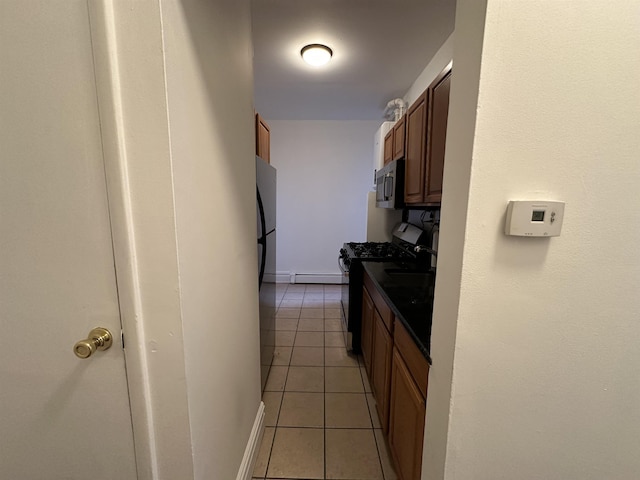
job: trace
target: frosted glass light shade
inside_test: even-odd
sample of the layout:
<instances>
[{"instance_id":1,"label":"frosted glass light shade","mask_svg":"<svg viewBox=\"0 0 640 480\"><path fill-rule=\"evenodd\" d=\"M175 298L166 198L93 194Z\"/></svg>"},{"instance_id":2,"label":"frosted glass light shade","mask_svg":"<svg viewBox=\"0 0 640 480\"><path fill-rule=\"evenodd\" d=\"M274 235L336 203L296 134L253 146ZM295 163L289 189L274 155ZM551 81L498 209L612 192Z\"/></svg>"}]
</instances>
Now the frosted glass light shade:
<instances>
[{"instance_id":1,"label":"frosted glass light shade","mask_svg":"<svg viewBox=\"0 0 640 480\"><path fill-rule=\"evenodd\" d=\"M328 47L324 45L318 44L311 44L302 48L301 55L305 62L313 66L320 66L328 63L332 56L332 50Z\"/></svg>"}]
</instances>

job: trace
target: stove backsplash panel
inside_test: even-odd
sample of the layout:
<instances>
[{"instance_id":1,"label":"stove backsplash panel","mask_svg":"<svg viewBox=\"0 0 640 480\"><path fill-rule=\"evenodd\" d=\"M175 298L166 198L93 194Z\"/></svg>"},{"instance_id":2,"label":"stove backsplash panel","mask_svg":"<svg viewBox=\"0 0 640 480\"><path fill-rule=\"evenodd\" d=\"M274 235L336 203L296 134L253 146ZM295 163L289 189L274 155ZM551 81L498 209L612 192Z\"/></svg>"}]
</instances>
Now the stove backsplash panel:
<instances>
[{"instance_id":1,"label":"stove backsplash panel","mask_svg":"<svg viewBox=\"0 0 640 480\"><path fill-rule=\"evenodd\" d=\"M427 232L429 241L429 246L435 250L437 250L437 237L434 243L434 233L438 231L440 219L440 208L435 208L433 209L423 210L405 209L403 213L403 221L404 221L418 227Z\"/></svg>"}]
</instances>

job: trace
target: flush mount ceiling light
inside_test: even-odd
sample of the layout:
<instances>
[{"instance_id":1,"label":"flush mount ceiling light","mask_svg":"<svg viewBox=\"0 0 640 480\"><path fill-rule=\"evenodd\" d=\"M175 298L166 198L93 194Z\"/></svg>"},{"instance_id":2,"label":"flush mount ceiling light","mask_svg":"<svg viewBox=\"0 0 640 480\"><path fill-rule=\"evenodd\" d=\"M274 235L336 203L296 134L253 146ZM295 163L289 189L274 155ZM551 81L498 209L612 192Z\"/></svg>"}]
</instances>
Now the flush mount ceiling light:
<instances>
[{"instance_id":1,"label":"flush mount ceiling light","mask_svg":"<svg viewBox=\"0 0 640 480\"><path fill-rule=\"evenodd\" d=\"M313 66L320 66L328 63L331 58L333 53L331 49L327 46L320 44L309 44L301 49L301 55L305 62Z\"/></svg>"}]
</instances>

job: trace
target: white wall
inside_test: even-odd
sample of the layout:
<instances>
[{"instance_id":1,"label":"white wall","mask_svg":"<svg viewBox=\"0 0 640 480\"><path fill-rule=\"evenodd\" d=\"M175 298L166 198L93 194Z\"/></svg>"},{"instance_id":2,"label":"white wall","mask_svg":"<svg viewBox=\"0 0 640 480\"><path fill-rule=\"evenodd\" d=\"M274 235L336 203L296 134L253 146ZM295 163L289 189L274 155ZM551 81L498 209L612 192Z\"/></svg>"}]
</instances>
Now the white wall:
<instances>
[{"instance_id":1,"label":"white wall","mask_svg":"<svg viewBox=\"0 0 640 480\"><path fill-rule=\"evenodd\" d=\"M635 2L610 1L604 11L599 1L573 2L488 0L485 24L482 1L458 0L455 59L444 184L439 265L451 263L453 272L438 280L432 341L433 373L453 366L453 380L448 413L439 397L445 386L431 380L427 416L427 444L439 454L424 466L423 479L635 479L640 469L640 364L637 360L640 276L640 230L634 208L640 176L640 97L636 81L640 76L640 58L638 54L640 6ZM567 202L562 235L554 239L508 238L502 233L507 200L514 199L558 199ZM439 429L430 430L430 417L437 423L450 414L445 461L442 443L446 439Z\"/></svg>"},{"instance_id":2,"label":"white wall","mask_svg":"<svg viewBox=\"0 0 640 480\"><path fill-rule=\"evenodd\" d=\"M329 282L338 280L337 254L343 243L365 241L367 228L367 193L373 185L372 172L374 136L383 121L271 121L267 120L271 128L271 162L278 170L278 238L277 267L280 281L286 281L291 274L297 274L296 282L320 281ZM451 60L453 55L453 33L444 43L406 93L404 99L410 104L422 93ZM397 213L384 211L379 217L395 218ZM383 223L394 224L395 219ZM374 236L378 241L384 238Z\"/></svg>"},{"instance_id":3,"label":"white wall","mask_svg":"<svg viewBox=\"0 0 640 480\"><path fill-rule=\"evenodd\" d=\"M176 229L189 412L195 479L231 479L236 477L260 404L259 337L256 233L255 166L252 92L253 84L249 1L232 0L204 2L192 0L161 0L163 32L176 218Z\"/></svg>"},{"instance_id":4,"label":"white wall","mask_svg":"<svg viewBox=\"0 0 640 480\"><path fill-rule=\"evenodd\" d=\"M454 37L453 32L442 45L429 62L421 73L416 79L403 97L409 107L424 91L425 91L437 76L451 61L453 57Z\"/></svg>"},{"instance_id":5,"label":"white wall","mask_svg":"<svg viewBox=\"0 0 640 480\"><path fill-rule=\"evenodd\" d=\"M339 270L337 260L339 250L346 241L365 241L367 194L372 183L372 166L374 134L381 122L373 121L269 121L271 132L271 163L277 170L278 191L277 216L278 243L277 250L277 270L281 275L304 274L295 281L302 282L313 280L308 274L331 275L319 280L328 281L338 278Z\"/></svg>"},{"instance_id":6,"label":"white wall","mask_svg":"<svg viewBox=\"0 0 640 480\"><path fill-rule=\"evenodd\" d=\"M442 205L438 254L438 268L432 328L431 353L433 364L430 370L422 470L422 479L439 480L444 478L449 420L458 309L460 294L460 279L463 259L470 173L470 166L473 150L473 138L477 106L477 86L482 48L485 2L480 0L463 5L459 0L456 9L455 52L455 63L452 76L452 91L450 98ZM463 88L456 86L464 80Z\"/></svg>"},{"instance_id":7,"label":"white wall","mask_svg":"<svg viewBox=\"0 0 640 480\"><path fill-rule=\"evenodd\" d=\"M122 170L113 183L122 183L123 219L114 223L115 246L129 243L129 265L131 284L121 285L124 329L137 341L127 349L127 357L142 351L141 370L135 372L134 386L141 384L150 441L150 475L145 471L141 478L174 479L236 478L260 402L260 389L255 231L255 183L253 133L251 51L248 1L220 1L212 2L151 0L142 2L105 2L106 24L114 30L107 49L113 63L110 68L115 123L113 155L121 157ZM134 403L134 427L140 416ZM127 257L116 251L116 259Z\"/></svg>"},{"instance_id":8,"label":"white wall","mask_svg":"<svg viewBox=\"0 0 640 480\"><path fill-rule=\"evenodd\" d=\"M100 107L111 205L116 203L119 208L112 210L114 242L123 327L127 344L127 368L133 393L132 402L134 433L138 438L136 427L144 427L149 438L148 463L141 463L142 478L193 479L193 463L186 380L173 187L173 177L164 73L164 58L161 17L159 1L149 1L131 3L102 1L104 8L105 42L101 49L101 37L93 39L96 48L104 52L97 62L99 91L107 91Z\"/></svg>"}]
</instances>

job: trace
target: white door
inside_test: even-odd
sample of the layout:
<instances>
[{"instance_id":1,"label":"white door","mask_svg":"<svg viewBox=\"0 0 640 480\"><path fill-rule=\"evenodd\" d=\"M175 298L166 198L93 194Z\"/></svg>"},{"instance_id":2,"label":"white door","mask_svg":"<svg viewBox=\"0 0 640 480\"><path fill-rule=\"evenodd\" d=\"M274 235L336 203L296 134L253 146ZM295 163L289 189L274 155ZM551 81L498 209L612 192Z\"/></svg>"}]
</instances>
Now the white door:
<instances>
[{"instance_id":1,"label":"white door","mask_svg":"<svg viewBox=\"0 0 640 480\"><path fill-rule=\"evenodd\" d=\"M0 0L0 435L0 479L54 480L58 479L127 480L136 478L133 438L112 247L87 4L86 0ZM82 360L74 355L72 347L95 327L105 327L114 334L113 347Z\"/></svg>"}]
</instances>

